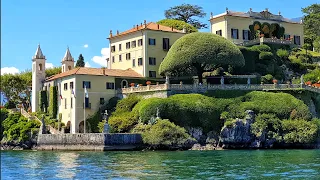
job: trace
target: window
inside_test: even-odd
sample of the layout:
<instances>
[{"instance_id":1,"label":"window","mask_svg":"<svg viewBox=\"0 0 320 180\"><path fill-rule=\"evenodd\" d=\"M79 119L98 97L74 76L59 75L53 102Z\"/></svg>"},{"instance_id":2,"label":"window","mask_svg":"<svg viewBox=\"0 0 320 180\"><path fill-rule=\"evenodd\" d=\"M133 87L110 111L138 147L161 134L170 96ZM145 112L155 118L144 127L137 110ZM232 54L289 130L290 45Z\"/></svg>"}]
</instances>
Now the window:
<instances>
[{"instance_id":1,"label":"window","mask_svg":"<svg viewBox=\"0 0 320 180\"><path fill-rule=\"evenodd\" d=\"M113 55L112 57L112 63L116 62L115 61L115 59Z\"/></svg>"},{"instance_id":2,"label":"window","mask_svg":"<svg viewBox=\"0 0 320 180\"><path fill-rule=\"evenodd\" d=\"M149 45L156 45L156 40L151 38L149 38Z\"/></svg>"},{"instance_id":3,"label":"window","mask_svg":"<svg viewBox=\"0 0 320 180\"><path fill-rule=\"evenodd\" d=\"M122 51L122 46L123 45L119 44L119 51Z\"/></svg>"},{"instance_id":4,"label":"window","mask_svg":"<svg viewBox=\"0 0 320 180\"><path fill-rule=\"evenodd\" d=\"M71 98L70 101L70 107L73 108L73 98Z\"/></svg>"},{"instance_id":5,"label":"window","mask_svg":"<svg viewBox=\"0 0 320 180\"><path fill-rule=\"evenodd\" d=\"M143 64L142 58L138 58L138 66L144 65Z\"/></svg>"},{"instance_id":6,"label":"window","mask_svg":"<svg viewBox=\"0 0 320 180\"><path fill-rule=\"evenodd\" d=\"M67 90L68 88L68 84L66 83L64 83L64 90Z\"/></svg>"},{"instance_id":7,"label":"window","mask_svg":"<svg viewBox=\"0 0 320 180\"><path fill-rule=\"evenodd\" d=\"M107 82L106 85L106 89L114 89L115 88L115 84L112 82Z\"/></svg>"},{"instance_id":8,"label":"window","mask_svg":"<svg viewBox=\"0 0 320 180\"><path fill-rule=\"evenodd\" d=\"M39 67L39 71L42 71L42 64L40 62Z\"/></svg>"},{"instance_id":9,"label":"window","mask_svg":"<svg viewBox=\"0 0 320 180\"><path fill-rule=\"evenodd\" d=\"M299 45L300 45L300 36L294 36L294 44Z\"/></svg>"},{"instance_id":10,"label":"window","mask_svg":"<svg viewBox=\"0 0 320 180\"><path fill-rule=\"evenodd\" d=\"M115 46L111 46L111 52L115 52Z\"/></svg>"},{"instance_id":11,"label":"window","mask_svg":"<svg viewBox=\"0 0 320 180\"><path fill-rule=\"evenodd\" d=\"M130 49L130 42L127 42L126 45L126 49Z\"/></svg>"},{"instance_id":12,"label":"window","mask_svg":"<svg viewBox=\"0 0 320 180\"><path fill-rule=\"evenodd\" d=\"M135 48L136 46L136 41L132 41L131 44L132 48Z\"/></svg>"},{"instance_id":13,"label":"window","mask_svg":"<svg viewBox=\"0 0 320 180\"><path fill-rule=\"evenodd\" d=\"M105 103L104 98L100 98L100 105L103 105Z\"/></svg>"},{"instance_id":14,"label":"window","mask_svg":"<svg viewBox=\"0 0 320 180\"><path fill-rule=\"evenodd\" d=\"M91 103L89 103L89 98L85 97L85 101L84 106L86 108L91 108Z\"/></svg>"},{"instance_id":15,"label":"window","mask_svg":"<svg viewBox=\"0 0 320 180\"><path fill-rule=\"evenodd\" d=\"M71 70L71 66L68 66L68 70Z\"/></svg>"},{"instance_id":16,"label":"window","mask_svg":"<svg viewBox=\"0 0 320 180\"><path fill-rule=\"evenodd\" d=\"M91 82L89 81L83 81L83 89L86 85L87 90L88 89L92 88L91 87Z\"/></svg>"},{"instance_id":17,"label":"window","mask_svg":"<svg viewBox=\"0 0 320 180\"><path fill-rule=\"evenodd\" d=\"M70 89L73 89L74 88L73 83L74 82L70 82Z\"/></svg>"},{"instance_id":18,"label":"window","mask_svg":"<svg viewBox=\"0 0 320 180\"><path fill-rule=\"evenodd\" d=\"M149 71L149 77L156 77L156 71Z\"/></svg>"},{"instance_id":19,"label":"window","mask_svg":"<svg viewBox=\"0 0 320 180\"><path fill-rule=\"evenodd\" d=\"M138 42L138 46L142 46L143 45L142 40L143 39L139 39Z\"/></svg>"},{"instance_id":20,"label":"window","mask_svg":"<svg viewBox=\"0 0 320 180\"><path fill-rule=\"evenodd\" d=\"M65 107L66 110L67 108L67 98L65 98L65 103L64 101Z\"/></svg>"},{"instance_id":21,"label":"window","mask_svg":"<svg viewBox=\"0 0 320 180\"><path fill-rule=\"evenodd\" d=\"M156 65L156 58L154 57L149 57L149 65Z\"/></svg>"},{"instance_id":22,"label":"window","mask_svg":"<svg viewBox=\"0 0 320 180\"><path fill-rule=\"evenodd\" d=\"M284 36L285 41L286 40L290 40L290 35L286 34Z\"/></svg>"},{"instance_id":23,"label":"window","mask_svg":"<svg viewBox=\"0 0 320 180\"><path fill-rule=\"evenodd\" d=\"M132 54L128 53L126 55L126 60L130 60L131 57L129 56Z\"/></svg>"},{"instance_id":24,"label":"window","mask_svg":"<svg viewBox=\"0 0 320 180\"><path fill-rule=\"evenodd\" d=\"M163 50L164 50L168 51L170 47L169 42L169 38L163 38Z\"/></svg>"},{"instance_id":25,"label":"window","mask_svg":"<svg viewBox=\"0 0 320 180\"><path fill-rule=\"evenodd\" d=\"M217 32L216 30L216 34L222 36L222 30L218 30Z\"/></svg>"},{"instance_id":26,"label":"window","mask_svg":"<svg viewBox=\"0 0 320 180\"><path fill-rule=\"evenodd\" d=\"M231 35L233 39L239 39L238 29L231 29Z\"/></svg>"},{"instance_id":27,"label":"window","mask_svg":"<svg viewBox=\"0 0 320 180\"><path fill-rule=\"evenodd\" d=\"M249 40L249 36L250 34L249 30L243 30L243 40Z\"/></svg>"},{"instance_id":28,"label":"window","mask_svg":"<svg viewBox=\"0 0 320 180\"><path fill-rule=\"evenodd\" d=\"M123 61L122 60L122 56L120 54L119 56L119 62Z\"/></svg>"},{"instance_id":29,"label":"window","mask_svg":"<svg viewBox=\"0 0 320 180\"><path fill-rule=\"evenodd\" d=\"M132 67L135 67L135 59L133 59L132 62Z\"/></svg>"}]
</instances>

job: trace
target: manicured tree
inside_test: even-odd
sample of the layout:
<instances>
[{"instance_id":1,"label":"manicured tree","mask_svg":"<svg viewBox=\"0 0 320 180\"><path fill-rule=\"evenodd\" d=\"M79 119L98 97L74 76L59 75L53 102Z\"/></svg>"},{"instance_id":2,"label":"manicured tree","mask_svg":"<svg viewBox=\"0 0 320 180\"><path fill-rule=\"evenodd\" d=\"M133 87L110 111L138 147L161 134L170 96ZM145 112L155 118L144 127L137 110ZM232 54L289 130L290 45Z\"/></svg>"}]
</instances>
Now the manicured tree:
<instances>
[{"instance_id":1,"label":"manicured tree","mask_svg":"<svg viewBox=\"0 0 320 180\"><path fill-rule=\"evenodd\" d=\"M80 54L78 59L76 63L76 67L85 67L85 64L84 59L82 55L83 54Z\"/></svg>"},{"instance_id":2,"label":"manicured tree","mask_svg":"<svg viewBox=\"0 0 320 180\"><path fill-rule=\"evenodd\" d=\"M212 71L218 67L224 67L230 65L234 67L240 66L244 66L245 62L244 58L241 52L238 47L231 42L220 36L210 33L197 32L195 33L187 34L176 41L172 46L167 55L163 61L160 65L159 72L163 75L170 75L175 74L182 75L178 72L183 72L192 75L197 75L201 84L202 82L202 75L204 72L208 72Z\"/></svg>"},{"instance_id":3,"label":"manicured tree","mask_svg":"<svg viewBox=\"0 0 320 180\"><path fill-rule=\"evenodd\" d=\"M180 20L170 19L164 19L159 21L156 23L162 25L170 27L172 27L179 30L183 30L183 28L185 28L187 33L197 32L198 30L198 29L191 25L185 22Z\"/></svg>"}]
</instances>

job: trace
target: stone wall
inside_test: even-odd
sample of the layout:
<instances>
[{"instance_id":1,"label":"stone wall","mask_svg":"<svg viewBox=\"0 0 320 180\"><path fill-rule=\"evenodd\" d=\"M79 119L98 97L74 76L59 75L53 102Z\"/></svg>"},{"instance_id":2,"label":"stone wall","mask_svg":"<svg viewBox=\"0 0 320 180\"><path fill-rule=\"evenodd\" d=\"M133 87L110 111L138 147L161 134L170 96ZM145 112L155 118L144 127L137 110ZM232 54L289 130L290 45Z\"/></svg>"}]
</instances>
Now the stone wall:
<instances>
[{"instance_id":1,"label":"stone wall","mask_svg":"<svg viewBox=\"0 0 320 180\"><path fill-rule=\"evenodd\" d=\"M98 151L111 150L131 150L139 148L143 145L141 134L128 134L124 133L118 134L93 133L92 133L88 133L84 134L39 134L37 142L37 149L40 150L94 150Z\"/></svg>"}]
</instances>

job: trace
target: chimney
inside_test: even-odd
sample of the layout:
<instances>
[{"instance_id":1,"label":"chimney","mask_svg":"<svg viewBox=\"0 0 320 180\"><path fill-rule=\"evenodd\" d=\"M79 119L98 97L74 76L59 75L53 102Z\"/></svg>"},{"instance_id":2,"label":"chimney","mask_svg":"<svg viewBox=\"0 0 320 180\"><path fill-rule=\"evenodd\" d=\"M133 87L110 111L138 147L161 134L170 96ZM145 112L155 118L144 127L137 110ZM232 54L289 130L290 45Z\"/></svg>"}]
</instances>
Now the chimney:
<instances>
[{"instance_id":1,"label":"chimney","mask_svg":"<svg viewBox=\"0 0 320 180\"><path fill-rule=\"evenodd\" d=\"M112 36L112 30L110 30L109 37L110 39Z\"/></svg>"},{"instance_id":2,"label":"chimney","mask_svg":"<svg viewBox=\"0 0 320 180\"><path fill-rule=\"evenodd\" d=\"M146 24L147 24L145 19L144 21L144 27L142 28L146 28Z\"/></svg>"},{"instance_id":3,"label":"chimney","mask_svg":"<svg viewBox=\"0 0 320 180\"><path fill-rule=\"evenodd\" d=\"M117 35L119 35L119 31L117 29Z\"/></svg>"},{"instance_id":4,"label":"chimney","mask_svg":"<svg viewBox=\"0 0 320 180\"><path fill-rule=\"evenodd\" d=\"M160 29L159 25L160 26L161 25L157 24L157 28Z\"/></svg>"}]
</instances>

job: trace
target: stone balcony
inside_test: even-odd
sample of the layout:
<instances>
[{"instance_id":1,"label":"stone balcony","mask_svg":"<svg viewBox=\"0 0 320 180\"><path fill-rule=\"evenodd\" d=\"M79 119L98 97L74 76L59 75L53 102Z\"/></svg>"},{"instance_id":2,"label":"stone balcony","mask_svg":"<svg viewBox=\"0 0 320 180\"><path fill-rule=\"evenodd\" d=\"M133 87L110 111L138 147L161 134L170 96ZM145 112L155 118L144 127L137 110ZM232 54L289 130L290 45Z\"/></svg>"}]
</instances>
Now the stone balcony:
<instances>
[{"instance_id":1,"label":"stone balcony","mask_svg":"<svg viewBox=\"0 0 320 180\"><path fill-rule=\"evenodd\" d=\"M244 41L244 42L237 45L246 46L250 46L260 44L266 43L273 44L277 44L290 45L294 45L293 41L292 40L288 40L273 38L269 38L261 37L261 38L248 41Z\"/></svg>"}]
</instances>

